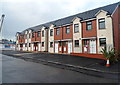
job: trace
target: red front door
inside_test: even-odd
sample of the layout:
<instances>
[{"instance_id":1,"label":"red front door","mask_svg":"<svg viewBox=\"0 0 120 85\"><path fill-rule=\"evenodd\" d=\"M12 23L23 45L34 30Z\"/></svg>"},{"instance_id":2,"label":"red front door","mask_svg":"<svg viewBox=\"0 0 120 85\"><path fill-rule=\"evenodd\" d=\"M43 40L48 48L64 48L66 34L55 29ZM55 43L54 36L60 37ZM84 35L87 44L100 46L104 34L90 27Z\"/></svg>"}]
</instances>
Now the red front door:
<instances>
[{"instance_id":1,"label":"red front door","mask_svg":"<svg viewBox=\"0 0 120 85\"><path fill-rule=\"evenodd\" d=\"M24 50L23 49L23 44L20 44L20 51Z\"/></svg>"},{"instance_id":2,"label":"red front door","mask_svg":"<svg viewBox=\"0 0 120 85\"><path fill-rule=\"evenodd\" d=\"M38 51L38 43L34 43L34 51Z\"/></svg>"}]
</instances>

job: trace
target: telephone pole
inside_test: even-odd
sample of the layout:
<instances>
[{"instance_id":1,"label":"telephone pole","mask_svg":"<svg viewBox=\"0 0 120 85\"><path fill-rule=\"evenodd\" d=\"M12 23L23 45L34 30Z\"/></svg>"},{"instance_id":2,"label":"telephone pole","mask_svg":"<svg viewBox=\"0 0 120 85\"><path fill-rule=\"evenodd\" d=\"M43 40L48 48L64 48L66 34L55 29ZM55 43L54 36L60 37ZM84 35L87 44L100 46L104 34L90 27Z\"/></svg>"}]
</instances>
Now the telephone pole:
<instances>
[{"instance_id":1,"label":"telephone pole","mask_svg":"<svg viewBox=\"0 0 120 85\"><path fill-rule=\"evenodd\" d=\"M5 15L3 13L0 20L0 34L1 32L3 23Z\"/></svg>"}]
</instances>

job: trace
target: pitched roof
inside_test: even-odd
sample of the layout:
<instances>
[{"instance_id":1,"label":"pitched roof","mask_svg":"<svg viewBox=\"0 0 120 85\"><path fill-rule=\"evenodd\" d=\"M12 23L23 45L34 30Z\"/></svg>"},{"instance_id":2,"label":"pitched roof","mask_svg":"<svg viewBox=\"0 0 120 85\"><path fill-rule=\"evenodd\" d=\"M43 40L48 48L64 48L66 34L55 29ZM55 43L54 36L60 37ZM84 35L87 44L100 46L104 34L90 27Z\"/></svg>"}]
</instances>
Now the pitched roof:
<instances>
[{"instance_id":1,"label":"pitched roof","mask_svg":"<svg viewBox=\"0 0 120 85\"><path fill-rule=\"evenodd\" d=\"M40 30L43 26L47 28L52 24L56 26L56 27L68 24L71 24L73 19L73 18L78 17L82 19L83 20L92 19L90 18L95 18L96 16L95 15L98 11L103 10L108 12L108 15L112 15L112 14L118 5L120 5L120 2L119 2L105 6L101 7L91 10L85 12L79 13L75 15L70 16L60 19L53 21L47 23L32 27L27 29L20 33L23 34L24 34L25 31L31 29L35 31L36 31Z\"/></svg>"}]
</instances>

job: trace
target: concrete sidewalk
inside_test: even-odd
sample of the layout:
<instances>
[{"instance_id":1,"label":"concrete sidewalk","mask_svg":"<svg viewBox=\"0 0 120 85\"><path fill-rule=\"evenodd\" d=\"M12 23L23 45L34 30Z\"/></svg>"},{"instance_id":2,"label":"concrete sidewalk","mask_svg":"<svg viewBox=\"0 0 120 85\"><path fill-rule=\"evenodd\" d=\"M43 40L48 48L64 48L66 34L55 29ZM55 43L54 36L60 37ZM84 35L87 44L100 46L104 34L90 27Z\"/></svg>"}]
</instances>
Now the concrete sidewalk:
<instances>
[{"instance_id":1,"label":"concrete sidewalk","mask_svg":"<svg viewBox=\"0 0 120 85\"><path fill-rule=\"evenodd\" d=\"M105 60L97 59L83 57L70 55L60 54L43 53L33 53L29 52L17 51L2 51L2 54L8 55L16 57L26 59L24 60L29 60L35 62L43 62L41 63L52 65L66 69L70 69L72 70L81 72L89 74L97 74L97 76L100 76L105 77L106 74L106 77L109 73L109 76L107 77L111 77L114 78L112 77L118 78L120 73L120 62L116 63L117 64L112 64L109 68L105 67L106 60L105 62ZM99 71L99 75L98 73ZM116 76L113 76L114 75Z\"/></svg>"}]
</instances>

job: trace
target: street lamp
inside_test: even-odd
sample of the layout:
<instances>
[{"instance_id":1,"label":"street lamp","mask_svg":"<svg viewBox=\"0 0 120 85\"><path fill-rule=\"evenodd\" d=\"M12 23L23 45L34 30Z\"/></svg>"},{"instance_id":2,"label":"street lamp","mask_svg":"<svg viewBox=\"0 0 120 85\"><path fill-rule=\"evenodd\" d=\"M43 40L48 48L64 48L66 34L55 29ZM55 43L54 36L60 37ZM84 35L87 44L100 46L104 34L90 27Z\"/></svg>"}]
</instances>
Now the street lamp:
<instances>
[{"instance_id":1,"label":"street lamp","mask_svg":"<svg viewBox=\"0 0 120 85\"><path fill-rule=\"evenodd\" d=\"M1 18L0 22L1 20L0 24L1 22L0 27L0 32L1 32L4 19L5 15L3 14L2 14Z\"/></svg>"}]
</instances>

